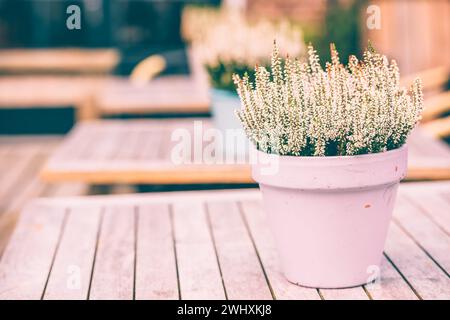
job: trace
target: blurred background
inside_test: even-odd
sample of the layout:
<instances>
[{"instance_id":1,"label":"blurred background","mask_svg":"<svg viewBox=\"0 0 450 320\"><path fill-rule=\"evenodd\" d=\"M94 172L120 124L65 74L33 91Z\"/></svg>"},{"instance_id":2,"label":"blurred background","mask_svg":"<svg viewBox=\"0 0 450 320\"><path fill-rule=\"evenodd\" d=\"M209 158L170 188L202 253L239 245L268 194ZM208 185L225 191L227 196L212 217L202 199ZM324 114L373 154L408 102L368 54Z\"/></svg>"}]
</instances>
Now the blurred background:
<instances>
[{"instance_id":1,"label":"blurred background","mask_svg":"<svg viewBox=\"0 0 450 320\"><path fill-rule=\"evenodd\" d=\"M377 50L398 62L402 76L402 84L407 87L417 75L424 81L425 109L422 127L427 133L427 139L417 136L410 143L411 180L450 179L450 150L448 146L450 133L450 0L166 0L0 0L0 235L0 250L22 207L34 197L146 191L163 191L253 186L248 167L237 166L223 170L204 166L191 173L173 169L170 163L170 129L191 126L192 118L200 118L218 128L236 126L232 110L240 105L231 78L232 73L252 73L254 64L267 65L274 36L280 40L280 47L301 58L305 55L306 44L313 43L323 61L329 60L329 44L334 41L344 63L351 54L359 56L370 41ZM140 126L124 120L150 118L155 122L143 122ZM95 120L95 124L79 125L88 120Z\"/></svg>"},{"instance_id":2,"label":"blurred background","mask_svg":"<svg viewBox=\"0 0 450 320\"><path fill-rule=\"evenodd\" d=\"M136 65L151 55L158 54L164 58L165 66L157 74L159 78L169 75L187 75L190 71L186 52L187 40L182 31L182 18L185 7L226 5L241 9L250 18L287 19L301 26L305 43L311 42L318 50L321 56L328 59L329 42L334 42L344 60L351 54L359 55L369 39L378 50L397 60L403 76L425 71L434 71L429 81L444 83L450 61L450 3L446 0L243 0L226 1L210 0L79 0L72 1L55 0L0 0L0 133L7 134L38 133L65 133L72 127L77 118L74 101L87 100L99 90L105 77L129 77ZM69 29L68 24L72 12L67 10L71 4L79 8L79 28ZM43 92L36 87L40 80L47 81L41 84ZM34 90L40 91L33 102ZM50 95L61 95L59 104L56 98ZM73 77L73 82L67 81L68 76Z\"/></svg>"},{"instance_id":3,"label":"blurred background","mask_svg":"<svg viewBox=\"0 0 450 320\"><path fill-rule=\"evenodd\" d=\"M174 191L257 187L251 176L248 162L224 166L213 164L176 165L171 157L174 147L170 138L175 130L181 129L193 135L193 119L200 119L201 126L222 130L240 128L233 111L241 105L230 75L248 73L251 79L254 65L268 65L274 37L278 42L282 53L304 59L307 43L314 44L323 63L328 60L330 43L335 43L343 63L352 55L360 56L370 41L376 50L397 61L400 69L402 86L408 87L418 75L424 86L425 107L422 122L408 140L408 174L405 181L450 180L450 0L66 0L0 0L0 257L22 209L35 198L162 191ZM443 204L431 196L429 202L443 214ZM413 226L422 220L413 220ZM242 134L239 139L247 141Z\"/></svg>"}]
</instances>

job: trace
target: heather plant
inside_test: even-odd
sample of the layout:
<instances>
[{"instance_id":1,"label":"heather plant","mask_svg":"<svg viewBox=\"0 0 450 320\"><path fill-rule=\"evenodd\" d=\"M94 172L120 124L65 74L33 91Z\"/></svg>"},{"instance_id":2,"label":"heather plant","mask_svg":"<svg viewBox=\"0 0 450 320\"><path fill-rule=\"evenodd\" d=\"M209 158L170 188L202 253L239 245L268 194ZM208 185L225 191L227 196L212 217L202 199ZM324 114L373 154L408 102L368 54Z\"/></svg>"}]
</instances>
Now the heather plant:
<instances>
[{"instance_id":1,"label":"heather plant","mask_svg":"<svg viewBox=\"0 0 450 320\"><path fill-rule=\"evenodd\" d=\"M293 56L300 56L306 52L302 33L299 27L287 21L270 21L263 19L251 20L242 13L231 9L222 9L214 15L215 20L204 26L203 31L198 33L197 37L192 39L193 45L197 48L203 63L207 70L214 88L235 91L232 75L237 74L243 76L246 72L251 79L254 75L254 64L270 67L270 53L272 49L272 43L267 38L277 38L281 46Z\"/></svg>"},{"instance_id":2,"label":"heather plant","mask_svg":"<svg viewBox=\"0 0 450 320\"><path fill-rule=\"evenodd\" d=\"M247 75L241 76L235 74L234 79L241 102L241 109L236 112L248 137L258 150L273 154L296 156L341 156L383 152L401 147L405 142L410 132L420 120L423 107L422 89L420 79L416 79L408 90L399 86L399 70L394 60L389 63L386 56L379 54L371 46L364 52L362 61L351 55L347 66L342 65L334 45L330 45L331 59L322 69L317 53L311 45L308 46L308 58L306 62L289 58L281 59L276 42L272 54L270 72L267 67L259 66L255 67L255 80L251 81Z\"/></svg>"},{"instance_id":3,"label":"heather plant","mask_svg":"<svg viewBox=\"0 0 450 320\"><path fill-rule=\"evenodd\" d=\"M181 22L181 34L184 40L189 43L202 42L206 37L208 32L209 26L213 25L221 16L221 11L218 6L204 5L191 5L193 4L184 6L182 13Z\"/></svg>"}]
</instances>

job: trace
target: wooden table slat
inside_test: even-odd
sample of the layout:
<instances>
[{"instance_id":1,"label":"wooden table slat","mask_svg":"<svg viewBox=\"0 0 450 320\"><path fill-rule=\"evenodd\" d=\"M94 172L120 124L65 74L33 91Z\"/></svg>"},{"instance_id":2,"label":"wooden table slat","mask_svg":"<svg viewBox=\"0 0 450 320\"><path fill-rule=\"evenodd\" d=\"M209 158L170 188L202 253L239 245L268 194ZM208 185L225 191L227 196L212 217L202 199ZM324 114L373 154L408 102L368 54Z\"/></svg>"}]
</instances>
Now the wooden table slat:
<instances>
[{"instance_id":1,"label":"wooden table slat","mask_svg":"<svg viewBox=\"0 0 450 320\"><path fill-rule=\"evenodd\" d=\"M28 49L2 49L0 52L0 70L3 72L21 73L38 72L65 72L88 73L108 73L116 66L120 59L120 55L118 51L114 49L77 49L73 48L65 49Z\"/></svg>"},{"instance_id":2,"label":"wooden table slat","mask_svg":"<svg viewBox=\"0 0 450 320\"><path fill-rule=\"evenodd\" d=\"M422 212L430 217L439 227L445 231L447 235L450 235L450 202L445 200L441 194L430 194L425 197L419 197L412 195L407 196L407 200L419 207Z\"/></svg>"},{"instance_id":3,"label":"wooden table slat","mask_svg":"<svg viewBox=\"0 0 450 320\"><path fill-rule=\"evenodd\" d=\"M278 254L276 250L272 236L267 224L265 215L262 210L260 202L252 201L242 201L241 208L248 225L251 234L258 251L259 255L275 297L277 299L293 299L304 300L309 299L316 300L320 299L320 295L316 289L301 287L293 284L287 281L286 280L280 271L280 267L278 259Z\"/></svg>"},{"instance_id":4,"label":"wooden table slat","mask_svg":"<svg viewBox=\"0 0 450 320\"><path fill-rule=\"evenodd\" d=\"M347 288L338 290L334 289L322 289L320 290L321 294L325 300L367 300L370 298L369 297L366 293L363 287L356 287L354 288Z\"/></svg>"},{"instance_id":5,"label":"wooden table slat","mask_svg":"<svg viewBox=\"0 0 450 320\"><path fill-rule=\"evenodd\" d=\"M88 207L86 208L74 208L70 210L66 225L56 254L55 259L49 278L48 284L45 292L44 299L50 300L57 299L70 300L75 299L82 300L87 299L91 278L91 274L95 252L96 241L98 233L101 214L101 207Z\"/></svg>"},{"instance_id":6,"label":"wooden table slat","mask_svg":"<svg viewBox=\"0 0 450 320\"><path fill-rule=\"evenodd\" d=\"M403 197L397 200L394 216L394 220L402 229L406 231L415 242L420 243L421 247L441 266L448 274L450 270L450 237L443 230L424 214L420 211L422 210Z\"/></svg>"},{"instance_id":7,"label":"wooden table slat","mask_svg":"<svg viewBox=\"0 0 450 320\"><path fill-rule=\"evenodd\" d=\"M172 207L173 211L175 240L179 277L181 299L225 299L225 294L220 271L208 225L205 209L201 202L193 203L174 203Z\"/></svg>"},{"instance_id":8,"label":"wooden table slat","mask_svg":"<svg viewBox=\"0 0 450 320\"><path fill-rule=\"evenodd\" d=\"M256 299L260 300L269 299L273 299L265 278L264 272L260 264L254 248L250 239L236 203L230 202L209 202L207 207L218 257L228 298L232 300L247 299Z\"/></svg>"},{"instance_id":9,"label":"wooden table slat","mask_svg":"<svg viewBox=\"0 0 450 320\"><path fill-rule=\"evenodd\" d=\"M163 134L162 130L156 130L152 132L141 130L139 138L139 147L137 151L136 158L137 161L155 161L157 156L159 155L159 151L161 148L161 137Z\"/></svg>"},{"instance_id":10,"label":"wooden table slat","mask_svg":"<svg viewBox=\"0 0 450 320\"><path fill-rule=\"evenodd\" d=\"M94 300L101 299L133 299L134 277L135 241L135 211L133 206L107 206L104 210L95 259L89 298Z\"/></svg>"},{"instance_id":11,"label":"wooden table slat","mask_svg":"<svg viewBox=\"0 0 450 320\"><path fill-rule=\"evenodd\" d=\"M0 300L5 299L41 299L53 261L54 254L57 247L60 235L62 231L65 215L64 208L40 206L35 206L27 208L18 223L17 227L10 240L9 244L2 255L0 271Z\"/></svg>"},{"instance_id":12,"label":"wooden table slat","mask_svg":"<svg viewBox=\"0 0 450 320\"><path fill-rule=\"evenodd\" d=\"M136 259L136 299L179 299L177 271L172 225L169 208L168 204L145 204L138 207L138 215Z\"/></svg>"},{"instance_id":13,"label":"wooden table slat","mask_svg":"<svg viewBox=\"0 0 450 320\"><path fill-rule=\"evenodd\" d=\"M405 282L401 275L388 260L385 255L383 255L380 267L380 276L381 278L373 283L366 285L366 289L369 293L371 298L374 300L417 300L418 298L407 282Z\"/></svg>"},{"instance_id":14,"label":"wooden table slat","mask_svg":"<svg viewBox=\"0 0 450 320\"><path fill-rule=\"evenodd\" d=\"M395 224L391 223L385 248L385 252L390 259L416 291L422 299L450 299L450 280L440 268L427 256L425 252L420 249L415 242L411 239Z\"/></svg>"},{"instance_id":15,"label":"wooden table slat","mask_svg":"<svg viewBox=\"0 0 450 320\"><path fill-rule=\"evenodd\" d=\"M39 151L39 147L30 147L24 152L20 152L17 154L10 154L5 155L2 162L4 162L3 166L5 166L6 170L2 175L0 181L0 199L2 199L9 195L11 191L10 187L14 184L14 182L20 179L24 172L32 165L33 160L37 155Z\"/></svg>"}]
</instances>

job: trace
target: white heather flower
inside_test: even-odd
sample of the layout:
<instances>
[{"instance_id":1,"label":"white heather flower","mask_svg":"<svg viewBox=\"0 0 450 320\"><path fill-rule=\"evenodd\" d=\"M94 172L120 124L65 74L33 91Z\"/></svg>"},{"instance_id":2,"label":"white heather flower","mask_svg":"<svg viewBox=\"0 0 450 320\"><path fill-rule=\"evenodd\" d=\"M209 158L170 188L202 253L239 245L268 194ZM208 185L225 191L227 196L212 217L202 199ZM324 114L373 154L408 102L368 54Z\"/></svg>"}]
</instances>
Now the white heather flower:
<instances>
[{"instance_id":1,"label":"white heather flower","mask_svg":"<svg viewBox=\"0 0 450 320\"><path fill-rule=\"evenodd\" d=\"M262 19L253 21L248 19L244 14L239 11L230 9L222 9L212 13L210 8L209 13L210 19L204 19L208 24L191 28L198 29L197 36L191 37L193 43L199 50L201 54L201 58L206 65L214 66L220 62L225 64L230 63L234 63L246 65L252 68L257 64L261 65L269 61L269 57L272 49L272 42L266 40L276 38L285 50L294 56L298 56L304 53L303 35L300 28L295 26L287 21L274 22ZM196 10L200 12L201 8Z\"/></svg>"},{"instance_id":2,"label":"white heather flower","mask_svg":"<svg viewBox=\"0 0 450 320\"><path fill-rule=\"evenodd\" d=\"M423 107L422 87L420 79L415 80L409 91L399 86L399 71L395 61L388 62L386 57L377 53L371 48L365 52L362 61L351 55L349 63L346 67L340 63L338 53L331 44L331 62L326 64L325 71L321 66L316 52L312 46L308 47L309 58L307 63L289 59L280 59L277 45L275 43L272 55L270 72L264 67L256 67L255 83L250 83L248 77L235 76L234 80L241 100L242 108L236 112L249 138L259 150L269 153L299 156L319 156L350 155L381 152L398 148L404 144L408 135L420 120Z\"/></svg>"}]
</instances>

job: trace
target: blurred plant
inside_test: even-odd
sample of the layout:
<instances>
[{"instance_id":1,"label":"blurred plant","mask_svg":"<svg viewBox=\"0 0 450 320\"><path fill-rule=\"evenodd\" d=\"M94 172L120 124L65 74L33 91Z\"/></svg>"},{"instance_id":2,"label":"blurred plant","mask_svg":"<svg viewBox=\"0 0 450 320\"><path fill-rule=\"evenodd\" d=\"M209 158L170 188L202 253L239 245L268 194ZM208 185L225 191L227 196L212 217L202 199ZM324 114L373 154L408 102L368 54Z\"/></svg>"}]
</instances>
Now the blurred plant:
<instances>
[{"instance_id":1,"label":"blurred plant","mask_svg":"<svg viewBox=\"0 0 450 320\"><path fill-rule=\"evenodd\" d=\"M190 43L205 41L204 40L208 31L209 26L213 25L220 15L219 7L207 5L186 5L183 10L181 20L181 34L184 40Z\"/></svg>"},{"instance_id":2,"label":"blurred plant","mask_svg":"<svg viewBox=\"0 0 450 320\"><path fill-rule=\"evenodd\" d=\"M348 62L347 58L351 55L355 55L359 56L361 53L361 26L365 25L361 20L361 16L362 9L369 0L327 0L327 10L324 19L324 23L318 28L310 28L304 26L305 34L305 41L313 43L320 56L326 61L330 59L329 48L329 43L335 43L341 54L344 63Z\"/></svg>"},{"instance_id":3,"label":"blurred plant","mask_svg":"<svg viewBox=\"0 0 450 320\"><path fill-rule=\"evenodd\" d=\"M359 61L355 56L350 56L348 66L341 64L333 43L331 47L331 62L327 62L325 70L321 67L318 55L312 46L308 47L309 62L301 62L297 59L280 59L277 44L273 50L270 73L265 67L257 67L254 83L247 76L241 77L237 75L234 78L242 104L242 109L236 112L249 138L259 150L268 153L297 156L340 156L382 152L398 148L404 144L408 135L420 119L423 106L422 91L420 78L415 80L409 91L399 86L399 71L395 61L388 62L387 58L371 48L364 52L363 60Z\"/></svg>"},{"instance_id":4,"label":"blurred plant","mask_svg":"<svg viewBox=\"0 0 450 320\"><path fill-rule=\"evenodd\" d=\"M185 31L192 43L197 48L201 58L207 69L213 87L233 91L235 90L232 78L233 73L243 76L246 72L253 80L255 64L270 66L269 56L272 49L272 39L276 39L285 50L296 57L302 55L305 50L302 33L300 28L286 21L275 22L262 19L251 21L238 11L228 9L214 10L210 8L197 9L199 17L204 17L197 21L197 26L193 25ZM190 11L185 17L192 16L192 20L196 15ZM200 26L201 19L205 24Z\"/></svg>"}]
</instances>

